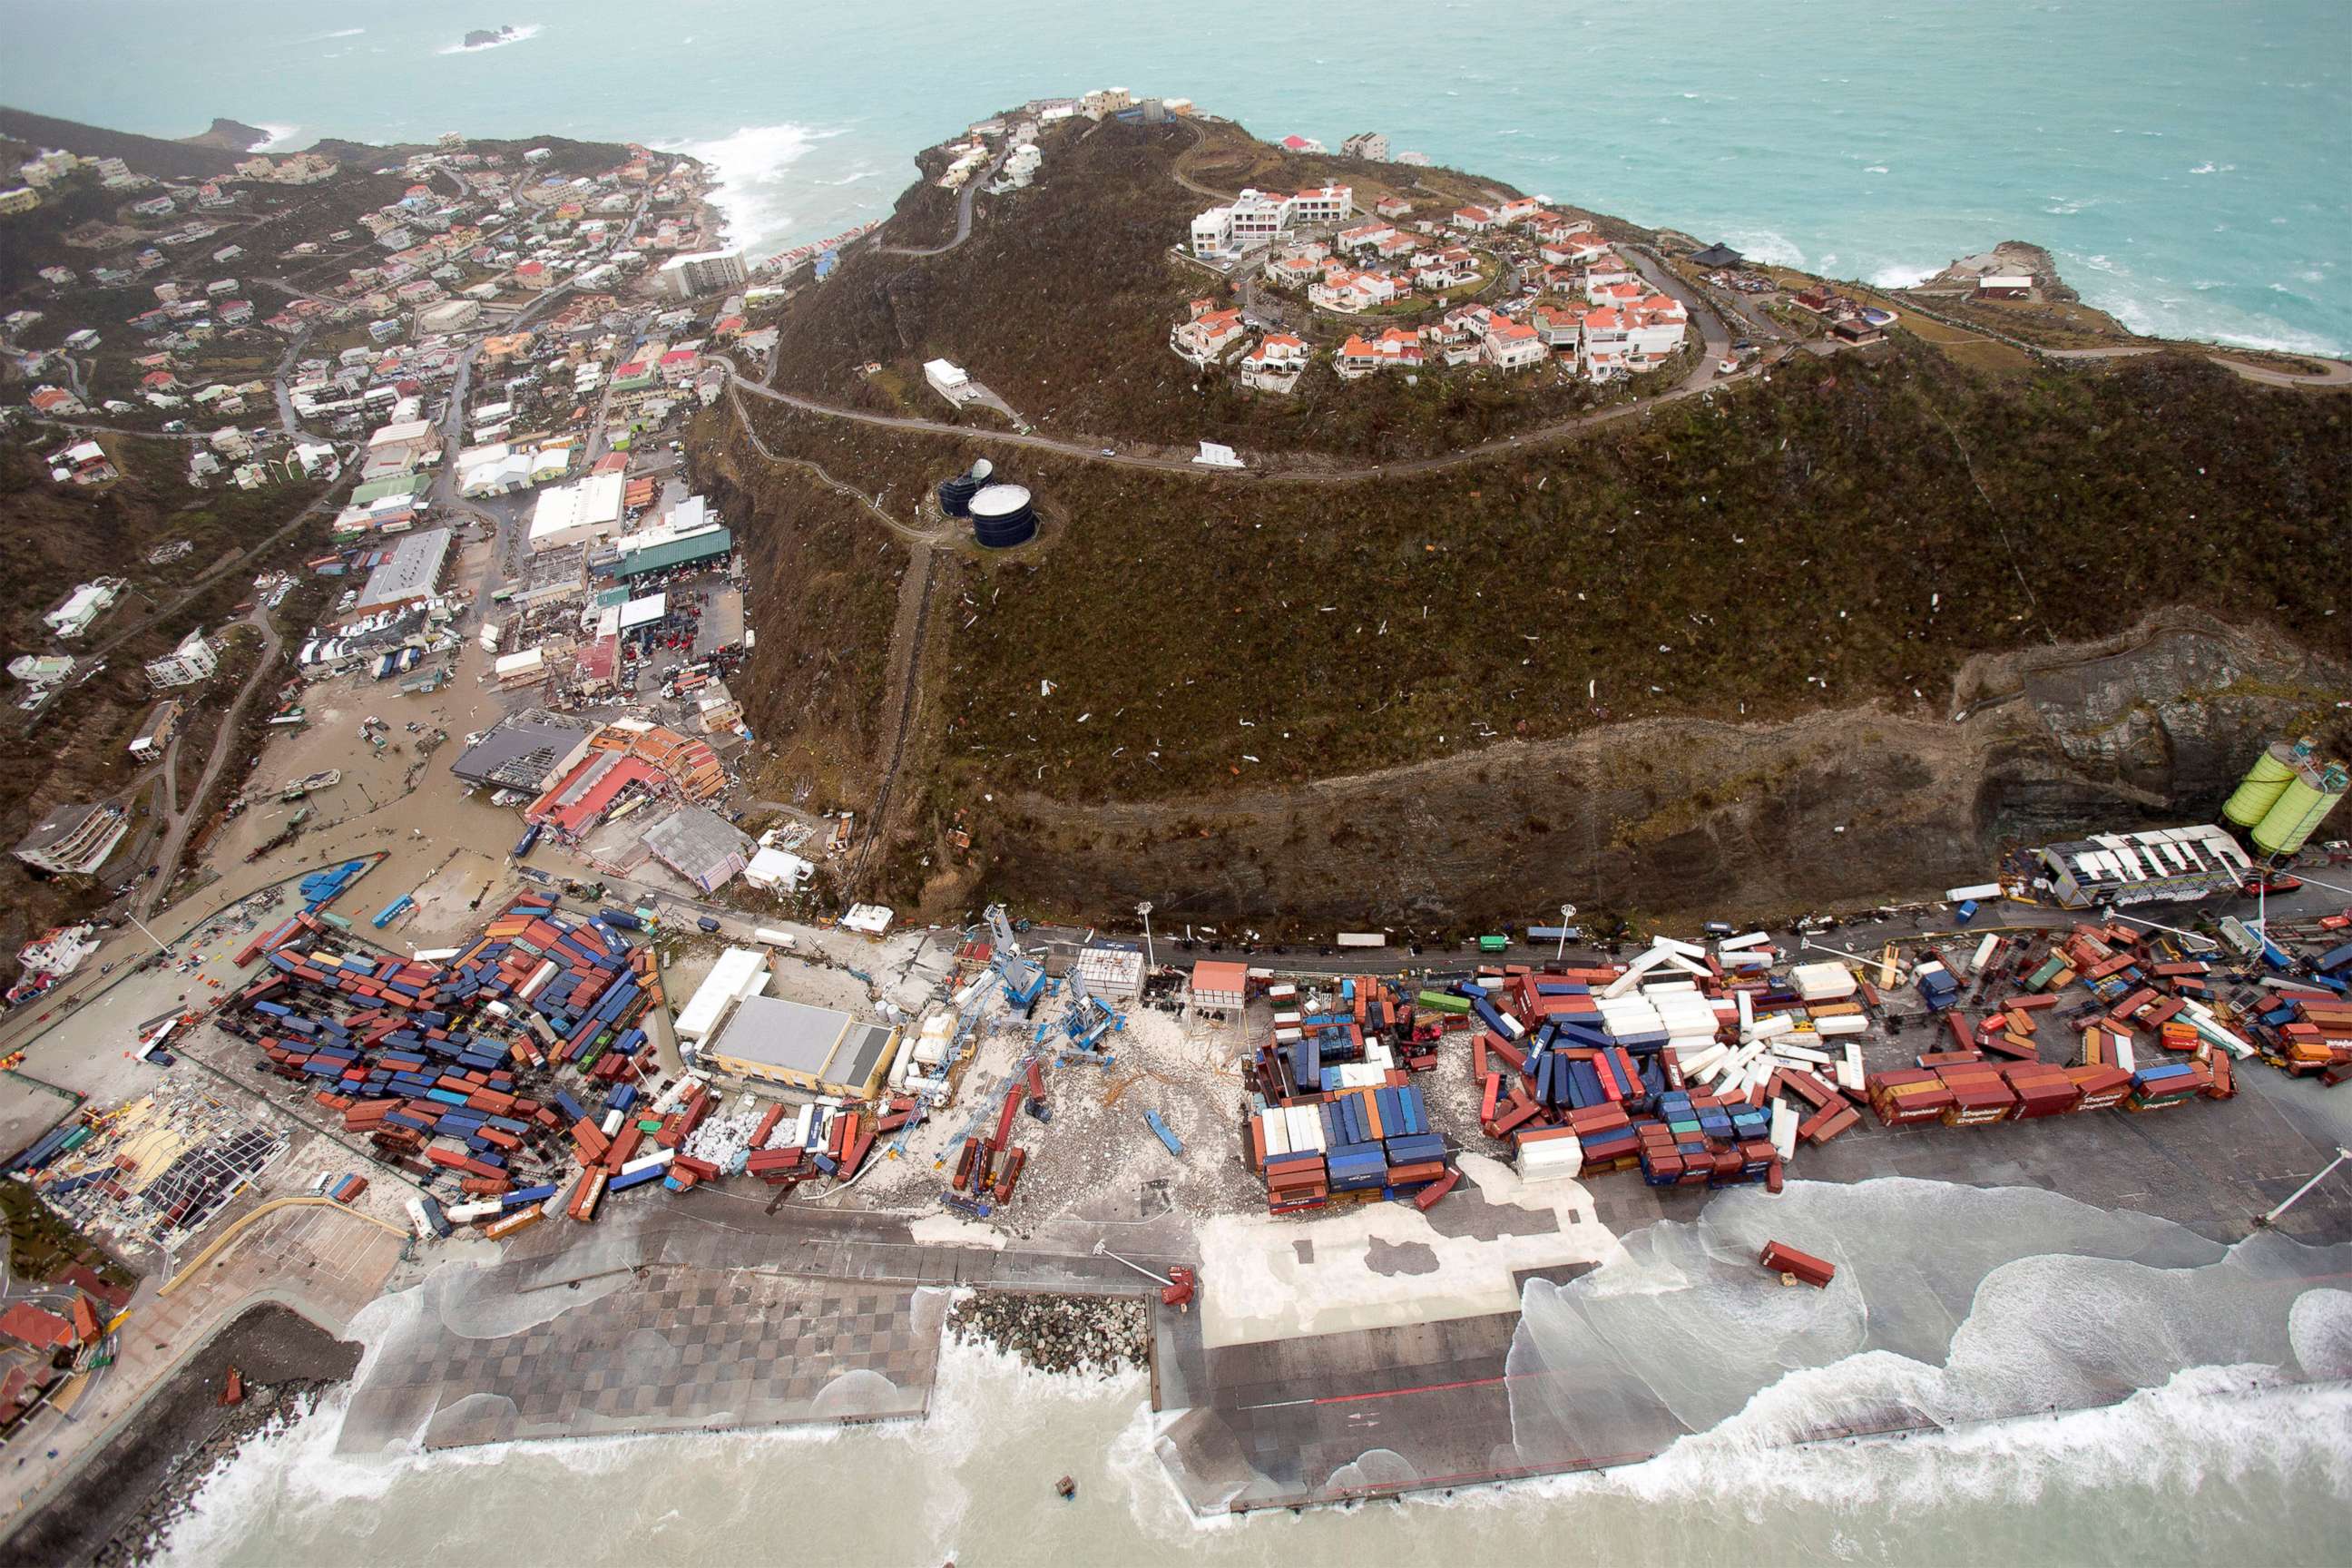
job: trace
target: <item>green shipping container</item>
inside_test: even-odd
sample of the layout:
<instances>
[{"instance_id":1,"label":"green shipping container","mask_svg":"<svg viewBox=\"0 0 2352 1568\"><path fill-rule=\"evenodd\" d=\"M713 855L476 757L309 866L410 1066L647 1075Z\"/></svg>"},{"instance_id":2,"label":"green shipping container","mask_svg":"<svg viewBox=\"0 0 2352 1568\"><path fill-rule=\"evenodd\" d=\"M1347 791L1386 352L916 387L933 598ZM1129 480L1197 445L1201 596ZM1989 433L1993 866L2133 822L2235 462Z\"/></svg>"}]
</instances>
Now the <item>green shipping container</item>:
<instances>
[{"instance_id":1,"label":"green shipping container","mask_svg":"<svg viewBox=\"0 0 2352 1568\"><path fill-rule=\"evenodd\" d=\"M1467 1014L1471 1008L1470 1001L1465 997L1447 993L1424 990L1417 994L1417 1006L1433 1011L1454 1014Z\"/></svg>"},{"instance_id":2,"label":"green shipping container","mask_svg":"<svg viewBox=\"0 0 2352 1568\"><path fill-rule=\"evenodd\" d=\"M2065 967L2065 960L2061 956L2053 955L2038 967L2028 981L2028 988L2038 991L2045 987L2048 982Z\"/></svg>"},{"instance_id":3,"label":"green shipping container","mask_svg":"<svg viewBox=\"0 0 2352 1568\"><path fill-rule=\"evenodd\" d=\"M1478 948L1481 952L1503 952L1508 948L1508 939L1501 935L1485 935L1478 938Z\"/></svg>"}]
</instances>

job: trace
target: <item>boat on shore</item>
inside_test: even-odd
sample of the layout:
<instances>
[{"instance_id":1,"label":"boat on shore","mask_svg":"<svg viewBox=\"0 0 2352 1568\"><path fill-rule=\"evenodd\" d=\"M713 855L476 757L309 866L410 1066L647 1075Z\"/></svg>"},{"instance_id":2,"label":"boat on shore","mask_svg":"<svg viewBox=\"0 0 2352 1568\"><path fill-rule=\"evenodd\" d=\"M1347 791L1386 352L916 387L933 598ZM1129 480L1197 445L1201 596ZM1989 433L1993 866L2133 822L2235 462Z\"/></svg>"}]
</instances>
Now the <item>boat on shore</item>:
<instances>
[{"instance_id":1,"label":"boat on shore","mask_svg":"<svg viewBox=\"0 0 2352 1568\"><path fill-rule=\"evenodd\" d=\"M279 795L281 801L289 802L299 800L314 791L329 788L340 782L340 770L329 769L314 773L289 783L281 789Z\"/></svg>"}]
</instances>

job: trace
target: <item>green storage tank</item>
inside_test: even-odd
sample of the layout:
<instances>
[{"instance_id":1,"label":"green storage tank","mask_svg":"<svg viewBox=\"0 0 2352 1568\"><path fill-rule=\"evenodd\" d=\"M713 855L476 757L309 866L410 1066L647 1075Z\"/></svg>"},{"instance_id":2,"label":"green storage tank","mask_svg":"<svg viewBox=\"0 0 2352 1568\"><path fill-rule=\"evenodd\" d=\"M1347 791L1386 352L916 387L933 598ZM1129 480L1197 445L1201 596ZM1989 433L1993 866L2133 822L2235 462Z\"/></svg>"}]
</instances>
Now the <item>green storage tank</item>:
<instances>
[{"instance_id":1,"label":"green storage tank","mask_svg":"<svg viewBox=\"0 0 2352 1568\"><path fill-rule=\"evenodd\" d=\"M2288 855L2299 850L2342 798L2347 786L2347 774L2341 764L2331 763L2323 768L2308 768L2293 779L2249 835L2254 847L2269 856Z\"/></svg>"},{"instance_id":2,"label":"green storage tank","mask_svg":"<svg viewBox=\"0 0 2352 1568\"><path fill-rule=\"evenodd\" d=\"M2262 820L2296 774L2286 742L2278 741L2266 747L2222 807L2225 819L2242 828L2252 828Z\"/></svg>"}]
</instances>

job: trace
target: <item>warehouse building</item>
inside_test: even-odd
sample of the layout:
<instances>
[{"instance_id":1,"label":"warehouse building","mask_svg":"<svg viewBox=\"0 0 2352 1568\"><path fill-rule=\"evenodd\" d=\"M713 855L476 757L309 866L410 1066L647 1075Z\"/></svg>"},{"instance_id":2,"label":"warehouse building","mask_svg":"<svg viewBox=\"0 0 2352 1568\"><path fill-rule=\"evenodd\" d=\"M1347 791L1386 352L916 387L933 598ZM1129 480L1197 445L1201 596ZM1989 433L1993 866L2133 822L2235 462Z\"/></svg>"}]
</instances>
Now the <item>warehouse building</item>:
<instances>
[{"instance_id":1,"label":"warehouse building","mask_svg":"<svg viewBox=\"0 0 2352 1568\"><path fill-rule=\"evenodd\" d=\"M731 947L725 950L677 1018L676 1032L682 1045L697 1049L721 1026L738 1003L763 992L770 977L766 954L756 950Z\"/></svg>"},{"instance_id":2,"label":"warehouse building","mask_svg":"<svg viewBox=\"0 0 2352 1568\"><path fill-rule=\"evenodd\" d=\"M730 530L719 523L698 520L690 524L667 523L626 535L616 542L612 552L593 563L591 569L625 582L634 578L698 565L721 566L733 553L734 544Z\"/></svg>"},{"instance_id":3,"label":"warehouse building","mask_svg":"<svg viewBox=\"0 0 2352 1568\"><path fill-rule=\"evenodd\" d=\"M529 531L530 546L534 552L567 547L587 547L619 532L626 480L621 472L591 474L574 484L546 489L537 498Z\"/></svg>"},{"instance_id":4,"label":"warehouse building","mask_svg":"<svg viewBox=\"0 0 2352 1568\"><path fill-rule=\"evenodd\" d=\"M427 605L437 594L450 561L452 533L445 527L406 534L383 557L372 572L352 606L335 618L337 627L345 627L386 612L397 613Z\"/></svg>"},{"instance_id":5,"label":"warehouse building","mask_svg":"<svg viewBox=\"0 0 2352 1568\"><path fill-rule=\"evenodd\" d=\"M504 718L467 748L452 765L452 771L466 783L486 788L521 790L537 795L587 756L591 728L540 709L526 708Z\"/></svg>"},{"instance_id":6,"label":"warehouse building","mask_svg":"<svg viewBox=\"0 0 2352 1568\"><path fill-rule=\"evenodd\" d=\"M898 1029L887 1024L858 1021L846 1013L764 995L745 995L703 1053L715 1069L742 1079L770 1082L813 1092L866 1099L875 1095L897 1049Z\"/></svg>"},{"instance_id":7,"label":"warehouse building","mask_svg":"<svg viewBox=\"0 0 2352 1568\"><path fill-rule=\"evenodd\" d=\"M2252 868L2252 862L2225 829L2207 825L2114 835L2095 835L2084 840L2047 846L2030 852L2043 868L2059 903L2066 909L2087 909L2105 904L2126 906L2146 903L2190 901L2235 891Z\"/></svg>"},{"instance_id":8,"label":"warehouse building","mask_svg":"<svg viewBox=\"0 0 2352 1568\"><path fill-rule=\"evenodd\" d=\"M646 830L644 838L647 849L666 866L706 893L716 890L744 869L756 847L751 839L729 821L703 806L681 806Z\"/></svg>"}]
</instances>

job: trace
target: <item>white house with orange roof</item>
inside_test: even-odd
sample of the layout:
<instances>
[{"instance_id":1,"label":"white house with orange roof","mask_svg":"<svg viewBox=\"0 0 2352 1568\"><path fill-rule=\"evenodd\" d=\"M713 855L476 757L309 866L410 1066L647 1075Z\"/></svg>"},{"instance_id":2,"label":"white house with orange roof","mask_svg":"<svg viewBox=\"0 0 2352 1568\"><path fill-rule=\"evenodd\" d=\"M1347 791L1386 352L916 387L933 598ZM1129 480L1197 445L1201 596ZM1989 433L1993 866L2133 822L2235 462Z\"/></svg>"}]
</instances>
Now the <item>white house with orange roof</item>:
<instances>
[{"instance_id":1,"label":"white house with orange roof","mask_svg":"<svg viewBox=\"0 0 2352 1568\"><path fill-rule=\"evenodd\" d=\"M1588 293L1596 287L1608 287L1638 282L1639 276L1632 267L1612 252L1605 252L1588 259L1585 264L1585 277Z\"/></svg>"},{"instance_id":2,"label":"white house with orange roof","mask_svg":"<svg viewBox=\"0 0 2352 1568\"><path fill-rule=\"evenodd\" d=\"M1517 225L1532 217L1541 210L1541 204L1534 198L1522 196L1507 199L1493 211L1497 223L1504 226Z\"/></svg>"},{"instance_id":3,"label":"white house with orange roof","mask_svg":"<svg viewBox=\"0 0 2352 1568\"><path fill-rule=\"evenodd\" d=\"M1354 313L1392 301L1408 289L1400 287L1399 280L1386 273L1333 267L1307 291L1310 301L1318 307L1346 313Z\"/></svg>"},{"instance_id":4,"label":"white house with orange roof","mask_svg":"<svg viewBox=\"0 0 2352 1568\"><path fill-rule=\"evenodd\" d=\"M1541 258L1553 264L1569 265L1587 263L1609 252L1609 243L1599 236L1587 231L1575 231L1549 240L1538 249Z\"/></svg>"},{"instance_id":5,"label":"white house with orange roof","mask_svg":"<svg viewBox=\"0 0 2352 1568\"><path fill-rule=\"evenodd\" d=\"M1241 379L1244 385L1253 390L1279 394L1289 394L1309 362L1309 347L1304 340L1287 333L1271 332L1242 357Z\"/></svg>"},{"instance_id":6,"label":"white house with orange roof","mask_svg":"<svg viewBox=\"0 0 2352 1568\"><path fill-rule=\"evenodd\" d=\"M1408 256L1418 248L1422 242L1412 235L1392 231L1389 237L1380 241L1374 247L1375 256L1379 260L1392 261Z\"/></svg>"},{"instance_id":7,"label":"white house with orange roof","mask_svg":"<svg viewBox=\"0 0 2352 1568\"><path fill-rule=\"evenodd\" d=\"M1424 353L1416 333L1392 328L1370 340L1352 334L1343 344L1336 355L1335 367L1343 378L1355 379L1386 369L1417 369L1423 362Z\"/></svg>"},{"instance_id":8,"label":"white house with orange roof","mask_svg":"<svg viewBox=\"0 0 2352 1568\"><path fill-rule=\"evenodd\" d=\"M1457 246L1420 257L1414 269L1412 281L1423 289L1445 289L1475 281L1479 274L1475 254L1466 247Z\"/></svg>"},{"instance_id":9,"label":"white house with orange roof","mask_svg":"<svg viewBox=\"0 0 2352 1568\"><path fill-rule=\"evenodd\" d=\"M1374 247L1396 235L1393 226L1382 223L1369 223L1340 231L1335 241L1339 249L1349 251L1357 251Z\"/></svg>"},{"instance_id":10,"label":"white house with orange roof","mask_svg":"<svg viewBox=\"0 0 2352 1568\"><path fill-rule=\"evenodd\" d=\"M1335 226L1345 222L1353 211L1352 187L1345 185L1329 185L1297 191L1289 199L1291 226Z\"/></svg>"},{"instance_id":11,"label":"white house with orange roof","mask_svg":"<svg viewBox=\"0 0 2352 1568\"><path fill-rule=\"evenodd\" d=\"M1192 318L1171 328L1170 348L1196 367L1205 368L1222 358L1245 336L1239 309L1201 310L1208 301L1196 300Z\"/></svg>"},{"instance_id":12,"label":"white house with orange roof","mask_svg":"<svg viewBox=\"0 0 2352 1568\"><path fill-rule=\"evenodd\" d=\"M1261 270L1267 282L1282 287L1305 289L1321 281L1328 265L1324 259L1286 255L1270 257Z\"/></svg>"},{"instance_id":13,"label":"white house with orange roof","mask_svg":"<svg viewBox=\"0 0 2352 1568\"><path fill-rule=\"evenodd\" d=\"M1573 304L1538 303L1530 310L1530 322L1541 341L1550 349L1564 353L1573 359L1579 350L1584 321L1591 307Z\"/></svg>"},{"instance_id":14,"label":"white house with orange roof","mask_svg":"<svg viewBox=\"0 0 2352 1568\"><path fill-rule=\"evenodd\" d=\"M1482 342L1487 362L1505 372L1528 369L1543 363L1550 351L1533 327L1497 313L1490 316Z\"/></svg>"},{"instance_id":15,"label":"white house with orange roof","mask_svg":"<svg viewBox=\"0 0 2352 1568\"><path fill-rule=\"evenodd\" d=\"M1495 213L1486 207L1476 205L1467 205L1456 209L1451 214L1449 221L1453 226L1465 232L1478 233L1487 232L1498 226Z\"/></svg>"},{"instance_id":16,"label":"white house with orange roof","mask_svg":"<svg viewBox=\"0 0 2352 1568\"><path fill-rule=\"evenodd\" d=\"M1579 371L1592 382L1602 382L1627 374L1627 327L1622 314L1613 306L1600 306L1588 310L1583 319L1578 351Z\"/></svg>"},{"instance_id":17,"label":"white house with orange roof","mask_svg":"<svg viewBox=\"0 0 2352 1568\"><path fill-rule=\"evenodd\" d=\"M1391 195L1382 198L1375 204L1373 210L1376 216L1385 219L1395 220L1409 216L1413 210L1412 204L1402 196Z\"/></svg>"}]
</instances>

